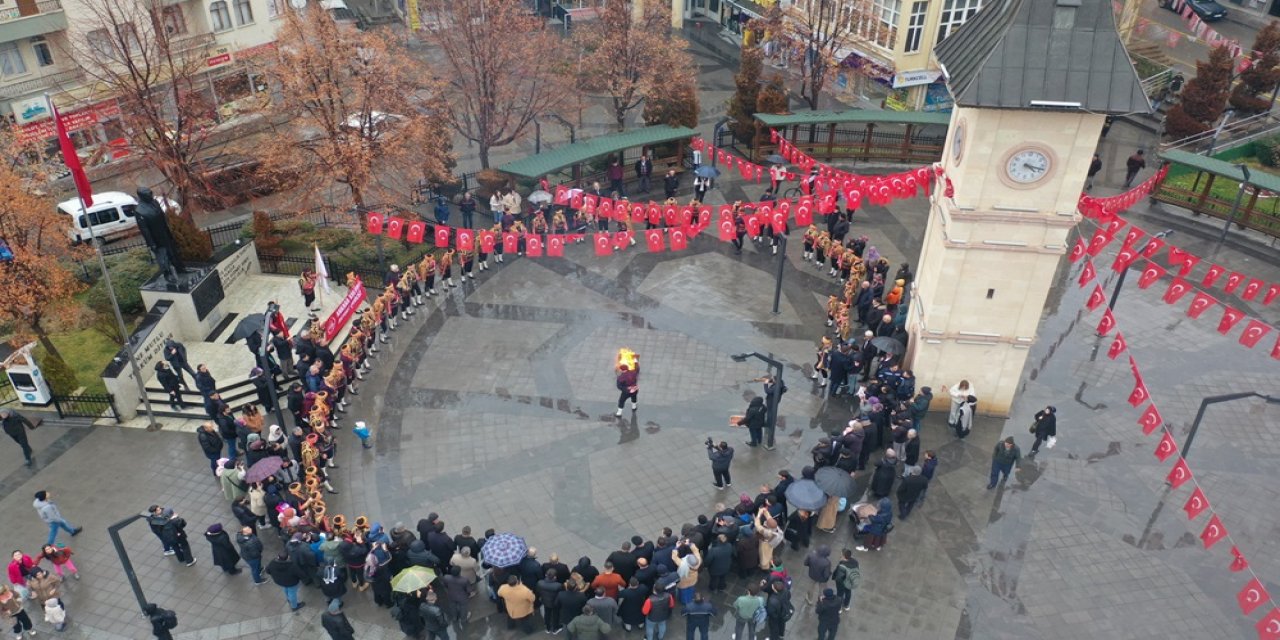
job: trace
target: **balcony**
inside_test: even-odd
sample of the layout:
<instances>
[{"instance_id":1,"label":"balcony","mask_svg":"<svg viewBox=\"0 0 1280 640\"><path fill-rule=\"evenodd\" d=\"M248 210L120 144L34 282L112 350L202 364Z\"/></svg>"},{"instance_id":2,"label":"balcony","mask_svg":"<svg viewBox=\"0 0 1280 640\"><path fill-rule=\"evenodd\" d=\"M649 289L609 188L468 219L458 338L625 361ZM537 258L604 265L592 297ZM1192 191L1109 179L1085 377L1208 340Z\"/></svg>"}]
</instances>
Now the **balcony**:
<instances>
[{"instance_id":1,"label":"balcony","mask_svg":"<svg viewBox=\"0 0 1280 640\"><path fill-rule=\"evenodd\" d=\"M65 30L68 24L60 0L19 0L14 7L0 8L0 42L7 42Z\"/></svg>"},{"instance_id":2,"label":"balcony","mask_svg":"<svg viewBox=\"0 0 1280 640\"><path fill-rule=\"evenodd\" d=\"M11 100L49 89L63 91L79 85L83 79L83 75L79 69L69 69L71 70L58 71L0 86L0 99Z\"/></svg>"}]
</instances>

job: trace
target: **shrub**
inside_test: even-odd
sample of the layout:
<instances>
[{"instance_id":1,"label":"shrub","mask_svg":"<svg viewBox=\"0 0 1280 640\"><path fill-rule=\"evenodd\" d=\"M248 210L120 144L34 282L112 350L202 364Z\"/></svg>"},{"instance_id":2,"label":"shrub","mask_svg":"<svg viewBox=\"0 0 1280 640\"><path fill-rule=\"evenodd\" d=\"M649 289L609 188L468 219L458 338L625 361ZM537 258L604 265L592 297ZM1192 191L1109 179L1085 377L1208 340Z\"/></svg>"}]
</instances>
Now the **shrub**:
<instances>
[{"instance_id":1,"label":"shrub","mask_svg":"<svg viewBox=\"0 0 1280 640\"><path fill-rule=\"evenodd\" d=\"M1225 109L1231 85L1233 62L1226 45L1215 47L1207 60L1197 62L1197 74L1181 91L1179 103L1170 109L1166 117L1166 135L1175 141L1207 131L1216 125Z\"/></svg>"},{"instance_id":2,"label":"shrub","mask_svg":"<svg viewBox=\"0 0 1280 640\"><path fill-rule=\"evenodd\" d=\"M50 353L42 346L37 346L33 354L40 367L42 373L54 394L61 395L70 395L80 386L74 370L61 358Z\"/></svg>"},{"instance_id":3,"label":"shrub","mask_svg":"<svg viewBox=\"0 0 1280 640\"><path fill-rule=\"evenodd\" d=\"M140 289L148 281L159 274L158 268L154 263L150 253L146 248L136 248L121 254L106 257L106 259L121 312L126 315L136 315L144 312ZM111 324L115 324L105 281L94 268L91 273L99 278L84 294L84 301L96 314L111 317Z\"/></svg>"}]
</instances>

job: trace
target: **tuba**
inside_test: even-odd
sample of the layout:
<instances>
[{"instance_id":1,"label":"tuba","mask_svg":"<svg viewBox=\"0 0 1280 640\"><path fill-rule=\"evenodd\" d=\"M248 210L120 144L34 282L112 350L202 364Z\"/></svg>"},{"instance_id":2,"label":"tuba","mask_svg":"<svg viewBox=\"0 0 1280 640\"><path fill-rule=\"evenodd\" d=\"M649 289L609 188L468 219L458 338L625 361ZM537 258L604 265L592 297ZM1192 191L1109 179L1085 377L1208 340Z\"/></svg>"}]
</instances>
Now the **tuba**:
<instances>
[{"instance_id":1,"label":"tuba","mask_svg":"<svg viewBox=\"0 0 1280 640\"><path fill-rule=\"evenodd\" d=\"M370 528L370 523L367 516L361 515L355 519L353 524L356 529L364 533L368 532Z\"/></svg>"}]
</instances>

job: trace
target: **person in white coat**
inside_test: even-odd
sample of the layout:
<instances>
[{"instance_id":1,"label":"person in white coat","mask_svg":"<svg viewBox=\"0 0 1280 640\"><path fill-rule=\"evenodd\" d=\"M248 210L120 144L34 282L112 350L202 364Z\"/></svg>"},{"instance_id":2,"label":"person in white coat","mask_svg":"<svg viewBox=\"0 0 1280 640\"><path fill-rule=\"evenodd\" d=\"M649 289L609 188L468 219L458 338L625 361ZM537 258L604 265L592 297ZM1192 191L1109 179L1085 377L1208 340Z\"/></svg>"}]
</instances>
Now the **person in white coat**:
<instances>
[{"instance_id":1,"label":"person in white coat","mask_svg":"<svg viewBox=\"0 0 1280 640\"><path fill-rule=\"evenodd\" d=\"M967 380L961 380L955 387L942 386L942 392L950 394L951 404L948 420L948 425L955 425L960 417L961 408L965 403L968 397L972 395L976 395L973 388Z\"/></svg>"}]
</instances>

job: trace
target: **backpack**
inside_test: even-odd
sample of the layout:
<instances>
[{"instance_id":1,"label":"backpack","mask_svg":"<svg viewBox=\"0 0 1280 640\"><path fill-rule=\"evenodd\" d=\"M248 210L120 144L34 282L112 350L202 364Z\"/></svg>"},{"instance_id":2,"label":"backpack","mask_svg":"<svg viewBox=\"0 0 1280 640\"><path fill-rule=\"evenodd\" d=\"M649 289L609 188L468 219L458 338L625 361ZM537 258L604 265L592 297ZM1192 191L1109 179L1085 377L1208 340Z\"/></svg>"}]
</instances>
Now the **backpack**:
<instances>
[{"instance_id":1,"label":"backpack","mask_svg":"<svg viewBox=\"0 0 1280 640\"><path fill-rule=\"evenodd\" d=\"M787 607L783 613L783 621L787 622L791 620L795 612L795 606L788 601Z\"/></svg>"},{"instance_id":2,"label":"backpack","mask_svg":"<svg viewBox=\"0 0 1280 640\"><path fill-rule=\"evenodd\" d=\"M837 567L834 577L835 581L843 588L849 591L855 590L858 586L860 582L860 570L858 566L850 567L840 563Z\"/></svg>"},{"instance_id":3,"label":"backpack","mask_svg":"<svg viewBox=\"0 0 1280 640\"><path fill-rule=\"evenodd\" d=\"M764 624L767 618L767 612L763 598L757 598L760 602L759 606L752 616L752 623L757 628Z\"/></svg>"}]
</instances>

